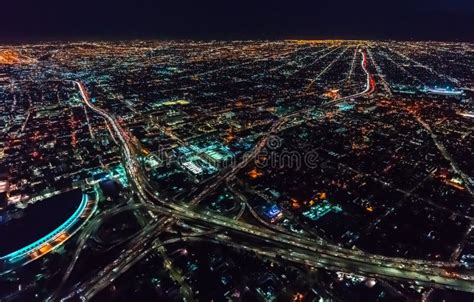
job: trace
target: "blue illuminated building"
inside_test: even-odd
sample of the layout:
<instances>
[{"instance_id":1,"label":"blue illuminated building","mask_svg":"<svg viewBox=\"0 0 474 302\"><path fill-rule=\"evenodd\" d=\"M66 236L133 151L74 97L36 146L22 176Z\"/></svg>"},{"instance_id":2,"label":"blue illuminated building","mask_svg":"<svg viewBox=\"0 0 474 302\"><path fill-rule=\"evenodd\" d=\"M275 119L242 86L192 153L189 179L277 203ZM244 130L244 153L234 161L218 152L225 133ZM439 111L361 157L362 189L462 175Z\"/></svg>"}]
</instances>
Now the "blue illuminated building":
<instances>
[{"instance_id":1,"label":"blue illuminated building","mask_svg":"<svg viewBox=\"0 0 474 302\"><path fill-rule=\"evenodd\" d=\"M273 205L267 208L266 209L263 214L264 214L265 218L266 218L273 223L277 221L283 217L282 209L277 205Z\"/></svg>"},{"instance_id":2,"label":"blue illuminated building","mask_svg":"<svg viewBox=\"0 0 474 302\"><path fill-rule=\"evenodd\" d=\"M337 107L342 111L346 111L350 110L354 108L354 104L342 103L338 104L337 103Z\"/></svg>"},{"instance_id":3,"label":"blue illuminated building","mask_svg":"<svg viewBox=\"0 0 474 302\"><path fill-rule=\"evenodd\" d=\"M14 263L28 257L28 255L36 249L40 248L44 244L53 239L61 233L66 231L76 223L84 212L87 206L88 202L88 198L87 194L83 194L81 202L79 206L73 214L63 223L58 227L48 234L44 236L36 241L18 250L1 257L0 256L0 260L6 263Z\"/></svg>"}]
</instances>

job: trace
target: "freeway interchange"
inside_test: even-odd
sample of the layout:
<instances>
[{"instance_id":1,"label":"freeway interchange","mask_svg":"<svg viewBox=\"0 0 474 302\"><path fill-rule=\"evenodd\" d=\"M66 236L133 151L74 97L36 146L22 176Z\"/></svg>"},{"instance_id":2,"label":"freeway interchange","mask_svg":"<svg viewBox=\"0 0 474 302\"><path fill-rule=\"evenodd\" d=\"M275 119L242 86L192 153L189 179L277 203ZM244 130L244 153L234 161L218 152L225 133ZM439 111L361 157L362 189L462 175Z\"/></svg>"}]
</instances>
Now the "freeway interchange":
<instances>
[{"instance_id":1,"label":"freeway interchange","mask_svg":"<svg viewBox=\"0 0 474 302\"><path fill-rule=\"evenodd\" d=\"M200 240L206 240L233 247L254 252L260 255L278 260L285 260L316 268L359 274L367 276L405 281L422 286L446 288L474 292L473 285L474 277L471 272L461 273L456 263L402 259L369 254L359 250L348 249L316 239L312 239L296 234L265 228L222 216L197 211L193 206L198 204L207 196L222 185L253 160L266 145L269 138L280 130L282 126L314 109L304 109L289 114L277 120L255 147L237 164L223 171L213 182L186 204L181 204L162 199L147 178L138 159L139 152L127 133L117 121L113 115L93 105L83 82L73 82L77 85L84 103L92 110L104 118L121 145L123 160L132 187L142 207L158 215L128 244L128 248L114 261L92 278L76 284L63 295L64 302L79 297L86 301L108 285L150 251L167 242L157 243L157 237L165 228L178 221L182 221L193 226L197 229L211 229L217 232L198 232ZM364 91L325 103L321 107L328 107L347 100L367 96L375 91L375 79L368 69L368 61L366 52L362 51L362 67L366 75L367 82ZM169 243L191 240L187 236L170 241ZM234 238L250 240L237 244Z\"/></svg>"}]
</instances>

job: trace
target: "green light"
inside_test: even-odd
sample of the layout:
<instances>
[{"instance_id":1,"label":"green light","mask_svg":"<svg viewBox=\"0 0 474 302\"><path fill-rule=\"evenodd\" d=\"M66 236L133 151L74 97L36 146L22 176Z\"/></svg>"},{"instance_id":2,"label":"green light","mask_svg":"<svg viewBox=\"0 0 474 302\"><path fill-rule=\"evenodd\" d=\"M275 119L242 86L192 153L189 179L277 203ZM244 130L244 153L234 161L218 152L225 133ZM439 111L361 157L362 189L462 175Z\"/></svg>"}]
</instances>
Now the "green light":
<instances>
[{"instance_id":1,"label":"green light","mask_svg":"<svg viewBox=\"0 0 474 302\"><path fill-rule=\"evenodd\" d=\"M34 249L50 240L68 228L75 223L77 219L81 216L84 211L86 207L88 202L88 198L87 194L83 194L81 203L72 216L57 228L47 235L36 241L28 245L27 246L0 258L0 259L8 262L13 263L19 260L19 258L23 257L30 253Z\"/></svg>"}]
</instances>

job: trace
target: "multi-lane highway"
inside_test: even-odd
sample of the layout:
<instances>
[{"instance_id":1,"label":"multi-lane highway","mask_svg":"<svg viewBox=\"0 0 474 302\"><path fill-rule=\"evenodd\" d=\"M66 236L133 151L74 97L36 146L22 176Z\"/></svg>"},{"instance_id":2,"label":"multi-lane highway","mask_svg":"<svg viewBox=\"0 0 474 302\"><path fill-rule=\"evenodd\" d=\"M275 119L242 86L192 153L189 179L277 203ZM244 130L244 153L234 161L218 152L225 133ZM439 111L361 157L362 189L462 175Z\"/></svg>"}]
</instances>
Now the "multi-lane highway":
<instances>
[{"instance_id":1,"label":"multi-lane highway","mask_svg":"<svg viewBox=\"0 0 474 302\"><path fill-rule=\"evenodd\" d=\"M86 105L95 112L102 116L112 128L115 136L119 139L122 149L124 163L136 195L144 207L151 211L198 226L222 230L227 234L216 236L211 239L223 244L233 245L232 235L251 238L250 243L260 238L261 244L240 244L239 248L251 250L259 254L274 258L278 255L283 259L316 267L384 278L408 281L427 286L444 287L474 292L472 286L473 278L472 274L456 273L452 263L436 262L385 257L366 253L358 250L345 249L335 245L304 237L297 234L286 234L270 229L266 229L217 215L198 212L193 206L198 203L253 160L266 145L269 137L280 130L282 126L290 120L305 115L309 109L302 110L283 117L275 123L251 152L238 164L222 172L216 180L190 201L187 205L163 201L158 196L155 189L151 186L142 170L137 158L138 154L128 134L116 120L114 116L92 104L83 83L75 82L78 86L82 97ZM118 272L124 271L134 263L135 256L143 253L152 246L153 239L161 232L162 228L154 223L145 228L118 260L108 266L107 271L112 271L119 265ZM364 91L326 103L322 107L330 106L347 100L365 96L375 92L375 81L368 69L368 60L366 52L362 51L361 63L367 79ZM67 297L81 296L98 282L93 278L97 282L86 281L76 285Z\"/></svg>"}]
</instances>

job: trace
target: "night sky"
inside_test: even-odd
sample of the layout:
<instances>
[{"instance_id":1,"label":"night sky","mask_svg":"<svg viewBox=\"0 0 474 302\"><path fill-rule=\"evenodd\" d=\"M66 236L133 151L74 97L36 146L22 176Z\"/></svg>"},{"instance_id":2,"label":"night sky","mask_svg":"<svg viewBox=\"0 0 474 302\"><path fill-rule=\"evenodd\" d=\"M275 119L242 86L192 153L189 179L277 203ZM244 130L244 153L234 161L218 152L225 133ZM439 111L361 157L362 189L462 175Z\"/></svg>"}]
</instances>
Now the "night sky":
<instances>
[{"instance_id":1,"label":"night sky","mask_svg":"<svg viewBox=\"0 0 474 302\"><path fill-rule=\"evenodd\" d=\"M80 39L120 39L124 38L191 39L244 39L323 38L429 40L461 40L474 41L474 0L406 0L388 1L313 0L309 1L225 0L216 1L144 0L134 1L128 0L83 0L77 1L59 0L8 0L3 2L0 9L0 42L14 42L61 39L73 40Z\"/></svg>"}]
</instances>

